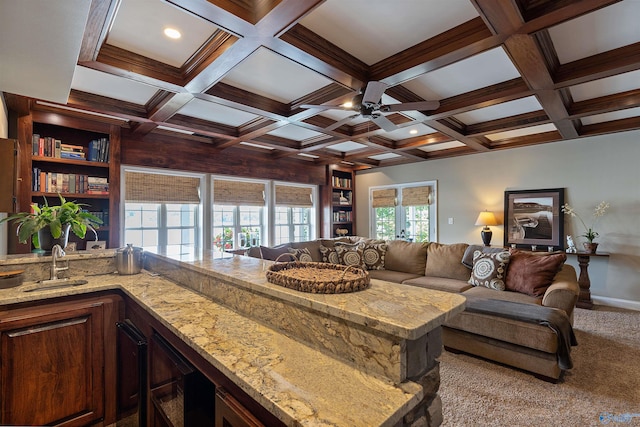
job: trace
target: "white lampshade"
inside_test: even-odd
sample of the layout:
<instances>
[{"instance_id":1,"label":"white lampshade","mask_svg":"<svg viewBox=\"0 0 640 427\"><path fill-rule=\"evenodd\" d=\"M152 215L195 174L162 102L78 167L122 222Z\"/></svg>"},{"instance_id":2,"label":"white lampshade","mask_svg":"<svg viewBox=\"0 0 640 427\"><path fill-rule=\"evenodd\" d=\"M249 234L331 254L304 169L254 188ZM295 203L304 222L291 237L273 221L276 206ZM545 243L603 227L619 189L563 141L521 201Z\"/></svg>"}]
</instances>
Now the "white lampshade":
<instances>
[{"instance_id":1,"label":"white lampshade","mask_svg":"<svg viewBox=\"0 0 640 427\"><path fill-rule=\"evenodd\" d=\"M477 226L487 226L494 225L492 226L498 225L496 218L493 212L487 211L482 211L484 212L480 212L475 224Z\"/></svg>"}]
</instances>

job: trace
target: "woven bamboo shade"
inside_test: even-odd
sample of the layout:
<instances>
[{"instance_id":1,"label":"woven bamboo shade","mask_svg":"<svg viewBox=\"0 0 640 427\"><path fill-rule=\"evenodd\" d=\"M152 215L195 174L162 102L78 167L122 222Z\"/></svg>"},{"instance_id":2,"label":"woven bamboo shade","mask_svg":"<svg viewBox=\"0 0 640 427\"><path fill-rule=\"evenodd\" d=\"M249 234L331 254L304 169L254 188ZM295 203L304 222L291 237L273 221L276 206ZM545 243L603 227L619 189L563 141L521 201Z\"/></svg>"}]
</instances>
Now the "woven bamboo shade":
<instances>
[{"instance_id":1,"label":"woven bamboo shade","mask_svg":"<svg viewBox=\"0 0 640 427\"><path fill-rule=\"evenodd\" d=\"M275 196L275 201L276 205L281 206L306 207L313 207L312 194L312 188L308 187L298 187L292 186L276 185L275 188L276 193Z\"/></svg>"},{"instance_id":2,"label":"woven bamboo shade","mask_svg":"<svg viewBox=\"0 0 640 427\"><path fill-rule=\"evenodd\" d=\"M213 192L214 198L213 203L217 205L260 206L265 206L265 196L264 198L265 187L264 183L238 181L219 180L215 178Z\"/></svg>"},{"instance_id":3,"label":"woven bamboo shade","mask_svg":"<svg viewBox=\"0 0 640 427\"><path fill-rule=\"evenodd\" d=\"M430 201L431 187L427 186L422 186L420 187L406 187L402 189L402 206L418 206L429 205Z\"/></svg>"},{"instance_id":4,"label":"woven bamboo shade","mask_svg":"<svg viewBox=\"0 0 640 427\"><path fill-rule=\"evenodd\" d=\"M387 207L395 207L397 203L397 190L394 188L390 189L373 190L372 194L372 205L374 208Z\"/></svg>"},{"instance_id":5,"label":"woven bamboo shade","mask_svg":"<svg viewBox=\"0 0 640 427\"><path fill-rule=\"evenodd\" d=\"M200 204L200 178L183 176L158 174L135 172L125 172L125 201L129 202L150 203Z\"/></svg>"}]
</instances>

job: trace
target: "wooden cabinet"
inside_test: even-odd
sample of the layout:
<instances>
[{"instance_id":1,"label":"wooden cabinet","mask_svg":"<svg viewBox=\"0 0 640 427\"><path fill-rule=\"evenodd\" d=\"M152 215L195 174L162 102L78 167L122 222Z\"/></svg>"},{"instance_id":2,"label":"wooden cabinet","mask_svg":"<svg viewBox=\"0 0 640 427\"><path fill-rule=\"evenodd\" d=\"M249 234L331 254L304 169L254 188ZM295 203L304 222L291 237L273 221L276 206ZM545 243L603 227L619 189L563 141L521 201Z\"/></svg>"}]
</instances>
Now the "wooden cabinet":
<instances>
[{"instance_id":1,"label":"wooden cabinet","mask_svg":"<svg viewBox=\"0 0 640 427\"><path fill-rule=\"evenodd\" d=\"M265 425L259 421L232 396L220 387L216 392L215 401L215 427L260 427Z\"/></svg>"},{"instance_id":2,"label":"wooden cabinet","mask_svg":"<svg viewBox=\"0 0 640 427\"><path fill-rule=\"evenodd\" d=\"M16 197L17 192L18 164L17 160L18 154L18 144L16 140L0 138L0 212L5 212L10 213L15 212L17 202Z\"/></svg>"},{"instance_id":3,"label":"wooden cabinet","mask_svg":"<svg viewBox=\"0 0 640 427\"><path fill-rule=\"evenodd\" d=\"M332 166L328 168L328 184L324 190L324 195L323 199L324 207L323 211L324 237L337 237L345 235L356 235L355 218L355 197L354 174L352 170Z\"/></svg>"},{"instance_id":4,"label":"wooden cabinet","mask_svg":"<svg viewBox=\"0 0 640 427\"><path fill-rule=\"evenodd\" d=\"M102 421L106 424L115 422L115 324L119 316L121 299L116 296L105 296L58 303L46 303L30 307L10 308L0 311L0 394L1 398L0 425L35 425L82 426Z\"/></svg>"},{"instance_id":5,"label":"wooden cabinet","mask_svg":"<svg viewBox=\"0 0 640 427\"><path fill-rule=\"evenodd\" d=\"M37 110L18 119L18 138L20 149L20 169L21 179L18 204L19 211L29 211L31 203L44 204L46 199L49 204L59 204L58 195L85 204L85 209L104 220L104 224L98 228L98 240L107 241L107 247L119 247L118 227L120 166L120 126ZM87 242L96 238L90 230L83 241L71 234L70 242L76 242L78 249L86 249ZM31 248L27 245L18 245L18 252L29 252Z\"/></svg>"}]
</instances>

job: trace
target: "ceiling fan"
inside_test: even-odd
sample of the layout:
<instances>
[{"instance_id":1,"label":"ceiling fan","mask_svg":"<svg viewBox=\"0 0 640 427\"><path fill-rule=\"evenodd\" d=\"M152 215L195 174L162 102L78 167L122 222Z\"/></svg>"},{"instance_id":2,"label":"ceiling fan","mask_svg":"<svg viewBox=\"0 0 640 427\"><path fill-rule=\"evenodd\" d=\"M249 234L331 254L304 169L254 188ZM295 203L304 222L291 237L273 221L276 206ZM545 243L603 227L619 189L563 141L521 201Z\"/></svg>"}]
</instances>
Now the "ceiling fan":
<instances>
[{"instance_id":1,"label":"ceiling fan","mask_svg":"<svg viewBox=\"0 0 640 427\"><path fill-rule=\"evenodd\" d=\"M365 90L356 95L350 103L337 106L304 104L300 108L315 108L324 110L333 109L355 111L359 114L352 115L336 122L325 129L327 130L333 130L347 123L354 118L360 116L371 120L379 127L388 132L398 129L397 125L383 115L384 112L416 111L434 110L438 108L440 104L439 101L429 101L413 102L383 105L381 99L388 85L379 81L371 81L366 84Z\"/></svg>"}]
</instances>

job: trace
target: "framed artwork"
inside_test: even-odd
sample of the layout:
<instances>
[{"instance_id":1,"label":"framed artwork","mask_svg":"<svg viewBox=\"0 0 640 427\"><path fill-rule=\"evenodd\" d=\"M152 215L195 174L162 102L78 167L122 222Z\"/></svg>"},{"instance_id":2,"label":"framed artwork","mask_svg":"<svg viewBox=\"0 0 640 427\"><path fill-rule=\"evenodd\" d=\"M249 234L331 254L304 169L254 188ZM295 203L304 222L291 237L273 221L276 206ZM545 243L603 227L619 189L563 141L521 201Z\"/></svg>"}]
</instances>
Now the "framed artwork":
<instances>
[{"instance_id":1,"label":"framed artwork","mask_svg":"<svg viewBox=\"0 0 640 427\"><path fill-rule=\"evenodd\" d=\"M505 191L504 204L505 220L504 245L533 250L546 250L564 250L564 215L560 207L564 204L564 187L555 189L533 190Z\"/></svg>"},{"instance_id":2,"label":"framed artwork","mask_svg":"<svg viewBox=\"0 0 640 427\"><path fill-rule=\"evenodd\" d=\"M87 250L102 250L106 249L106 241L87 241Z\"/></svg>"}]
</instances>

